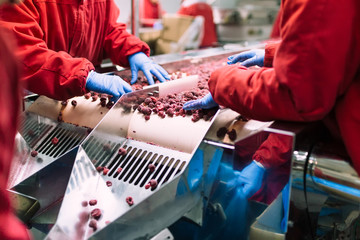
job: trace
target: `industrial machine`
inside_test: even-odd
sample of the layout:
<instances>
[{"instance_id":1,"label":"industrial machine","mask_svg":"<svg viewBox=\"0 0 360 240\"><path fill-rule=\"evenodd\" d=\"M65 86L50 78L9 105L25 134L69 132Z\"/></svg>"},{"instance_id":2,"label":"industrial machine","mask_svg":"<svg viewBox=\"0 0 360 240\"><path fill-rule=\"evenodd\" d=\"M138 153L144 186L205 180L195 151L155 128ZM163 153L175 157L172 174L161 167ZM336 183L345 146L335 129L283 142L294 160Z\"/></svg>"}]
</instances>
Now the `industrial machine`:
<instances>
[{"instance_id":1,"label":"industrial machine","mask_svg":"<svg viewBox=\"0 0 360 240\"><path fill-rule=\"evenodd\" d=\"M279 2L274 0L239 0L237 1L213 1L212 5L213 9L214 21L216 23L219 41L229 43L229 42L250 41L259 41L268 39L272 30L273 24L279 9Z\"/></svg>"},{"instance_id":2,"label":"industrial machine","mask_svg":"<svg viewBox=\"0 0 360 240\"><path fill-rule=\"evenodd\" d=\"M218 109L210 120L193 122L190 116L178 116L161 118L154 114L147 121L136 107L150 97L156 98L190 89L197 85L196 77L192 76L153 86L122 96L116 104L109 109L101 106L99 101L87 100L83 97L75 98L77 106L40 97L27 108L23 118L20 141L25 148L18 151L10 178L9 188L18 214L31 228L36 239L217 239L221 236L227 239L293 239L293 233L307 222L307 218L296 218L302 213L312 221L320 215L325 203L332 208L323 220L311 226L322 226L323 236L335 228L328 228L333 215L343 213L344 218L335 218L340 223L344 219L344 224L335 229L347 229L358 221L360 179L345 160L337 161L310 147L316 136L323 136L311 125L265 122L244 119L236 113L228 109ZM259 148L269 142L271 138L275 138L288 149L288 154L283 155L284 162L281 171L269 172L268 177L276 185L276 191L261 190L254 199L244 199L236 184L237 173ZM199 68L206 63L219 61L231 54L248 49L242 47L235 49L222 48L159 56L156 60L170 72L176 72L186 67ZM236 138L216 134L221 127L236 131ZM115 73L126 77L130 72L120 71ZM337 174L340 165L346 174ZM315 233L313 228L303 235ZM311 202L317 208L308 207Z\"/></svg>"}]
</instances>

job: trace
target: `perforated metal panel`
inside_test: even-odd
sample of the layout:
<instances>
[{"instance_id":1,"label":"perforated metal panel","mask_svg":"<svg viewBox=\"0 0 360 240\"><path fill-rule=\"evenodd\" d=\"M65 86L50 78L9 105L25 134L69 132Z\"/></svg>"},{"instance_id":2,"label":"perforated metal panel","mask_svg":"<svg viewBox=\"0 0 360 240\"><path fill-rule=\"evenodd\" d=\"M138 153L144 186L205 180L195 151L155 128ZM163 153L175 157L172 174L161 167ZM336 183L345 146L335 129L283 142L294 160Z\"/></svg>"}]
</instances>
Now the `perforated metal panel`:
<instances>
[{"instance_id":1,"label":"perforated metal panel","mask_svg":"<svg viewBox=\"0 0 360 240\"><path fill-rule=\"evenodd\" d=\"M118 180L141 188L152 179L156 179L158 183L157 187L172 179L183 170L186 163L189 159L189 154L184 154L168 149L128 139L122 144L104 140L91 136L85 144L84 147L89 157L92 161L95 167L105 167L109 169L107 176L115 180ZM126 149L127 153L126 155L121 155L117 153L120 148ZM149 164L155 165L155 171L151 172L148 168ZM150 190L154 190L157 188L153 188ZM119 172L119 167L122 170Z\"/></svg>"},{"instance_id":2,"label":"perforated metal panel","mask_svg":"<svg viewBox=\"0 0 360 240\"><path fill-rule=\"evenodd\" d=\"M22 126L21 133L27 143L32 150L35 150L39 153L50 158L54 159L62 155L81 143L88 134L88 129L86 128L73 125L65 123L60 123L38 116L30 114L26 114L26 116L20 125ZM56 138L59 140L57 144L53 144L51 140L54 138Z\"/></svg>"}]
</instances>

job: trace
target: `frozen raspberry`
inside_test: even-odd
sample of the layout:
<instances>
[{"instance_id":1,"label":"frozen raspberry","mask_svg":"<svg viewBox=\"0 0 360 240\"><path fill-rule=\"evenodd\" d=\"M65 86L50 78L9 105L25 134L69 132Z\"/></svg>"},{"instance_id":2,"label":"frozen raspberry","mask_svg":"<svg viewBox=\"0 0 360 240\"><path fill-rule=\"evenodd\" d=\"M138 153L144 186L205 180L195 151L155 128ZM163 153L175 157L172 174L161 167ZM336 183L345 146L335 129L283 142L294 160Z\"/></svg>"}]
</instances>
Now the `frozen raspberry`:
<instances>
[{"instance_id":1,"label":"frozen raspberry","mask_svg":"<svg viewBox=\"0 0 360 240\"><path fill-rule=\"evenodd\" d=\"M104 167L99 166L95 169L99 172L102 172L104 168Z\"/></svg>"},{"instance_id":2,"label":"frozen raspberry","mask_svg":"<svg viewBox=\"0 0 360 240\"><path fill-rule=\"evenodd\" d=\"M107 108L110 109L113 107L114 103L115 102L109 101L106 105Z\"/></svg>"},{"instance_id":3,"label":"frozen raspberry","mask_svg":"<svg viewBox=\"0 0 360 240\"><path fill-rule=\"evenodd\" d=\"M192 119L190 119L194 122L196 122L200 120L200 116L197 114L193 114Z\"/></svg>"},{"instance_id":4,"label":"frozen raspberry","mask_svg":"<svg viewBox=\"0 0 360 240\"><path fill-rule=\"evenodd\" d=\"M84 207L87 207L88 206L88 202L86 201L82 201L81 205Z\"/></svg>"},{"instance_id":5,"label":"frozen raspberry","mask_svg":"<svg viewBox=\"0 0 360 240\"><path fill-rule=\"evenodd\" d=\"M101 94L100 96L100 100L101 102L105 101L105 103L108 99L108 96L105 94Z\"/></svg>"},{"instance_id":6,"label":"frozen raspberry","mask_svg":"<svg viewBox=\"0 0 360 240\"><path fill-rule=\"evenodd\" d=\"M148 168L150 171L150 172L154 172L156 167L155 166L154 164L150 164L149 163Z\"/></svg>"},{"instance_id":7,"label":"frozen raspberry","mask_svg":"<svg viewBox=\"0 0 360 240\"><path fill-rule=\"evenodd\" d=\"M58 144L59 140L57 139L59 138L53 137L51 141L53 145L54 145Z\"/></svg>"},{"instance_id":8,"label":"frozen raspberry","mask_svg":"<svg viewBox=\"0 0 360 240\"><path fill-rule=\"evenodd\" d=\"M32 157L36 157L38 154L39 153L35 150L33 150L32 152L31 150L31 155Z\"/></svg>"},{"instance_id":9,"label":"frozen raspberry","mask_svg":"<svg viewBox=\"0 0 360 240\"><path fill-rule=\"evenodd\" d=\"M104 167L103 171L103 175L107 175L109 171L109 169L105 167Z\"/></svg>"},{"instance_id":10,"label":"frozen raspberry","mask_svg":"<svg viewBox=\"0 0 360 240\"><path fill-rule=\"evenodd\" d=\"M91 95L91 93L88 93L84 94L85 99L90 99Z\"/></svg>"},{"instance_id":11,"label":"frozen raspberry","mask_svg":"<svg viewBox=\"0 0 360 240\"><path fill-rule=\"evenodd\" d=\"M116 172L119 174L122 170L121 166L120 168L118 168Z\"/></svg>"},{"instance_id":12,"label":"frozen raspberry","mask_svg":"<svg viewBox=\"0 0 360 240\"><path fill-rule=\"evenodd\" d=\"M126 155L127 154L127 150L123 148L119 148L118 153L120 155Z\"/></svg>"},{"instance_id":13,"label":"frozen raspberry","mask_svg":"<svg viewBox=\"0 0 360 240\"><path fill-rule=\"evenodd\" d=\"M173 117L174 113L174 109L173 108L169 108L166 110L166 114L170 117Z\"/></svg>"},{"instance_id":14,"label":"frozen raspberry","mask_svg":"<svg viewBox=\"0 0 360 240\"><path fill-rule=\"evenodd\" d=\"M190 92L186 92L185 91L184 96L190 99L193 99L194 97L192 93Z\"/></svg>"},{"instance_id":15,"label":"frozen raspberry","mask_svg":"<svg viewBox=\"0 0 360 240\"><path fill-rule=\"evenodd\" d=\"M126 201L130 207L131 206L134 204L133 198L129 196L130 197L126 197Z\"/></svg>"},{"instance_id":16,"label":"frozen raspberry","mask_svg":"<svg viewBox=\"0 0 360 240\"><path fill-rule=\"evenodd\" d=\"M97 221L101 216L101 210L98 208L96 208L92 210L90 214L92 218L96 219Z\"/></svg>"},{"instance_id":17,"label":"frozen raspberry","mask_svg":"<svg viewBox=\"0 0 360 240\"><path fill-rule=\"evenodd\" d=\"M97 200L95 199L93 199L89 201L89 205L92 206L93 206L97 204Z\"/></svg>"},{"instance_id":18,"label":"frozen raspberry","mask_svg":"<svg viewBox=\"0 0 360 240\"><path fill-rule=\"evenodd\" d=\"M106 181L106 185L109 187L112 186L112 182L110 181Z\"/></svg>"},{"instance_id":19,"label":"frozen raspberry","mask_svg":"<svg viewBox=\"0 0 360 240\"><path fill-rule=\"evenodd\" d=\"M226 127L223 127L219 128L216 134L218 138L223 138L226 134L228 131Z\"/></svg>"},{"instance_id":20,"label":"frozen raspberry","mask_svg":"<svg viewBox=\"0 0 360 240\"><path fill-rule=\"evenodd\" d=\"M143 106L139 105L137 109L141 114L142 112Z\"/></svg>"},{"instance_id":21,"label":"frozen raspberry","mask_svg":"<svg viewBox=\"0 0 360 240\"><path fill-rule=\"evenodd\" d=\"M145 119L147 122L150 118L150 115L145 115Z\"/></svg>"},{"instance_id":22,"label":"frozen raspberry","mask_svg":"<svg viewBox=\"0 0 360 240\"><path fill-rule=\"evenodd\" d=\"M95 101L99 98L97 97L99 96L95 95L93 96L92 97L92 101Z\"/></svg>"},{"instance_id":23,"label":"frozen raspberry","mask_svg":"<svg viewBox=\"0 0 360 240\"><path fill-rule=\"evenodd\" d=\"M157 185L158 184L156 179L151 179L149 183L152 189L154 189Z\"/></svg>"},{"instance_id":24,"label":"frozen raspberry","mask_svg":"<svg viewBox=\"0 0 360 240\"><path fill-rule=\"evenodd\" d=\"M164 111L159 111L158 114L159 117L164 118L165 118L165 114Z\"/></svg>"},{"instance_id":25,"label":"frozen raspberry","mask_svg":"<svg viewBox=\"0 0 360 240\"><path fill-rule=\"evenodd\" d=\"M151 109L155 107L155 105L152 101L150 104L149 102L149 106L148 104L149 108L151 108Z\"/></svg>"},{"instance_id":26,"label":"frozen raspberry","mask_svg":"<svg viewBox=\"0 0 360 240\"><path fill-rule=\"evenodd\" d=\"M150 115L152 113L152 109L149 107L143 107L142 109L142 113L145 115Z\"/></svg>"},{"instance_id":27,"label":"frozen raspberry","mask_svg":"<svg viewBox=\"0 0 360 240\"><path fill-rule=\"evenodd\" d=\"M170 108L170 104L169 103L165 103L163 106L163 108L165 111Z\"/></svg>"},{"instance_id":28,"label":"frozen raspberry","mask_svg":"<svg viewBox=\"0 0 360 240\"><path fill-rule=\"evenodd\" d=\"M145 189L149 189L150 188L150 184L149 183L145 185Z\"/></svg>"},{"instance_id":29,"label":"frozen raspberry","mask_svg":"<svg viewBox=\"0 0 360 240\"><path fill-rule=\"evenodd\" d=\"M94 230L92 231L95 231L97 230L97 221L93 219L91 221L90 219L89 226L90 227Z\"/></svg>"},{"instance_id":30,"label":"frozen raspberry","mask_svg":"<svg viewBox=\"0 0 360 240\"><path fill-rule=\"evenodd\" d=\"M74 107L77 105L77 101L76 100L72 100L71 103Z\"/></svg>"},{"instance_id":31,"label":"frozen raspberry","mask_svg":"<svg viewBox=\"0 0 360 240\"><path fill-rule=\"evenodd\" d=\"M152 102L152 100L149 96L149 98L146 98L144 101L145 104L148 105Z\"/></svg>"},{"instance_id":32,"label":"frozen raspberry","mask_svg":"<svg viewBox=\"0 0 360 240\"><path fill-rule=\"evenodd\" d=\"M156 98L152 96L151 98L150 96L150 98L154 104L158 101L157 100Z\"/></svg>"},{"instance_id":33,"label":"frozen raspberry","mask_svg":"<svg viewBox=\"0 0 360 240\"><path fill-rule=\"evenodd\" d=\"M234 141L236 139L237 135L236 131L234 130L236 129L232 129L232 130L227 132L228 136L229 136L230 140Z\"/></svg>"},{"instance_id":34,"label":"frozen raspberry","mask_svg":"<svg viewBox=\"0 0 360 240\"><path fill-rule=\"evenodd\" d=\"M31 137L35 136L35 132L34 131L30 129L31 130L28 130L27 134Z\"/></svg>"}]
</instances>

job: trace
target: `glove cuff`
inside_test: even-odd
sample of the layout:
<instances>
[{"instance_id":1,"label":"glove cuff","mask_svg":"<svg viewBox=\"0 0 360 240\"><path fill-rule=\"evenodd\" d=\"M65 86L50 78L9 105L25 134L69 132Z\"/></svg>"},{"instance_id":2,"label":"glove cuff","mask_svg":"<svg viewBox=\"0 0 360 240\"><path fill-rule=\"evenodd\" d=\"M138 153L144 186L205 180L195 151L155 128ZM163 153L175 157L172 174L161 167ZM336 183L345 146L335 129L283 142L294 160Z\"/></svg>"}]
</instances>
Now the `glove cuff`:
<instances>
[{"instance_id":1,"label":"glove cuff","mask_svg":"<svg viewBox=\"0 0 360 240\"><path fill-rule=\"evenodd\" d=\"M96 71L92 70L91 71L90 70L86 79L86 84L90 78L94 75L95 72Z\"/></svg>"},{"instance_id":2,"label":"glove cuff","mask_svg":"<svg viewBox=\"0 0 360 240\"><path fill-rule=\"evenodd\" d=\"M264 170L266 170L266 169L261 163L256 161L257 160L253 160L254 163L258 166Z\"/></svg>"}]
</instances>

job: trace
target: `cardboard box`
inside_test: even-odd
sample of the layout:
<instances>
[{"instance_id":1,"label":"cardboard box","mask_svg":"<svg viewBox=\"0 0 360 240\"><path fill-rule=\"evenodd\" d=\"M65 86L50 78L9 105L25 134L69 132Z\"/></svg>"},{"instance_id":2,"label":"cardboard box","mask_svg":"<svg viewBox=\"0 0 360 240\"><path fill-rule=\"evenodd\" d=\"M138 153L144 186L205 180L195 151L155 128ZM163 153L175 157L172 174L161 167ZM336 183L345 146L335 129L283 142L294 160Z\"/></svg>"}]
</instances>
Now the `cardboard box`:
<instances>
[{"instance_id":1,"label":"cardboard box","mask_svg":"<svg viewBox=\"0 0 360 240\"><path fill-rule=\"evenodd\" d=\"M161 39L167 41L172 41L177 42L181 37L194 20L194 18L190 16L186 16L173 14L170 15L168 14L162 17L162 19L163 29L160 36Z\"/></svg>"},{"instance_id":2,"label":"cardboard box","mask_svg":"<svg viewBox=\"0 0 360 240\"><path fill-rule=\"evenodd\" d=\"M173 53L177 52L177 43L172 41L162 40L164 39L158 39L155 46L155 55L171 53Z\"/></svg>"},{"instance_id":3,"label":"cardboard box","mask_svg":"<svg viewBox=\"0 0 360 240\"><path fill-rule=\"evenodd\" d=\"M161 30L157 30L150 28L141 28L139 32L139 38L143 41L147 43L155 41L160 38L161 32Z\"/></svg>"}]
</instances>

